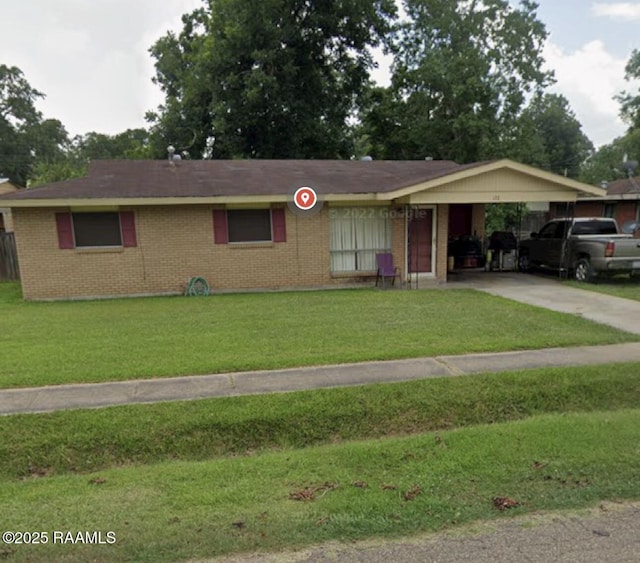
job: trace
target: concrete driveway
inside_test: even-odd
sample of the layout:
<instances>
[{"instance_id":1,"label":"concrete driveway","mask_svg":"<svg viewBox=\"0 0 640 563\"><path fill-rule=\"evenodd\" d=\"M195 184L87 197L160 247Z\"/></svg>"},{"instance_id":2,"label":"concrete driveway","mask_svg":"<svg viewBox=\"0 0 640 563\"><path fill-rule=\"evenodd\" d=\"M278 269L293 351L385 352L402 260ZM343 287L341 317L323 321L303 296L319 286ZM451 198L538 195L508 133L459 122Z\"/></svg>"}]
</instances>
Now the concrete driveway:
<instances>
[{"instance_id":1,"label":"concrete driveway","mask_svg":"<svg viewBox=\"0 0 640 563\"><path fill-rule=\"evenodd\" d=\"M590 320L640 335L640 302L607 295L593 291L574 288L561 283L558 279L546 276L525 274L512 272L474 272L461 275L459 279L454 278L447 284L447 288L473 288L498 296L556 311L578 315Z\"/></svg>"}]
</instances>

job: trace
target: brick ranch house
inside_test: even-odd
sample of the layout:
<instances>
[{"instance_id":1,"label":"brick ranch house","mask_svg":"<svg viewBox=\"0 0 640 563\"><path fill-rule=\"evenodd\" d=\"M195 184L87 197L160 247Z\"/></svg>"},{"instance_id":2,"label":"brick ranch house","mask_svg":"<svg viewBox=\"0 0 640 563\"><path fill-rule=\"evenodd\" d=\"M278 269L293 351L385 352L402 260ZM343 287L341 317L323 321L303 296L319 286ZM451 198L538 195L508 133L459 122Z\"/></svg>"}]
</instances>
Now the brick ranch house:
<instances>
[{"instance_id":1,"label":"brick ranch house","mask_svg":"<svg viewBox=\"0 0 640 563\"><path fill-rule=\"evenodd\" d=\"M640 177L617 180L609 183L606 189L606 194L600 197L579 197L575 204L573 211L576 217L608 217L616 219L620 228L633 223L640 223ZM557 203L551 211L553 216L559 216L566 212L563 205Z\"/></svg>"},{"instance_id":2,"label":"brick ranch house","mask_svg":"<svg viewBox=\"0 0 640 563\"><path fill-rule=\"evenodd\" d=\"M0 196L0 206L12 209L24 298L35 300L180 293L191 276L203 276L214 290L322 287L361 281L375 275L375 253L391 252L402 278L446 282L448 237L467 234L484 235L484 204L492 202L574 202L579 194L603 196L604 190L507 160L461 165L448 161L324 161L320 160L154 161L94 161L84 177ZM299 212L292 203L294 191L301 186L313 187L321 202L310 212Z\"/></svg>"}]
</instances>

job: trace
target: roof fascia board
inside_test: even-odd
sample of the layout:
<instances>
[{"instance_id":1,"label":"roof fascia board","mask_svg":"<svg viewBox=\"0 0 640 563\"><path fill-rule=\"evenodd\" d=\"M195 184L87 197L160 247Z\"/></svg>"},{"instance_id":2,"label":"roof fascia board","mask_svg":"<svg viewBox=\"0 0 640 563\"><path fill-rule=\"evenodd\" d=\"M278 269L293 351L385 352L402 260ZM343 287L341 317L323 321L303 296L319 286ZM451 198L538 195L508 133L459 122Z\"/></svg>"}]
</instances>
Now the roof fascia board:
<instances>
[{"instance_id":1,"label":"roof fascia board","mask_svg":"<svg viewBox=\"0 0 640 563\"><path fill-rule=\"evenodd\" d=\"M614 194L600 197L593 196L587 197L579 197L577 201L580 202L607 201L633 201L640 200L640 192L636 193Z\"/></svg>"},{"instance_id":2,"label":"roof fascia board","mask_svg":"<svg viewBox=\"0 0 640 563\"><path fill-rule=\"evenodd\" d=\"M576 193L565 190L559 190L554 192L547 192L525 196L518 194L505 194L501 196L500 200L496 200L492 193L483 193L485 192L471 194L457 193L451 194L440 192L426 192L422 194L416 194L400 201L412 205L439 204L459 204L482 203L486 204L493 203L529 203L564 202L576 202Z\"/></svg>"},{"instance_id":3,"label":"roof fascia board","mask_svg":"<svg viewBox=\"0 0 640 563\"><path fill-rule=\"evenodd\" d=\"M570 188L580 193L587 193L601 197L605 194L606 190L541 170L506 159L503 159L457 172L453 172L434 179L387 193L378 194L379 199L391 200L404 198L418 192L428 190L485 173L501 169L508 169L520 172L526 175L532 176Z\"/></svg>"},{"instance_id":4,"label":"roof fascia board","mask_svg":"<svg viewBox=\"0 0 640 563\"><path fill-rule=\"evenodd\" d=\"M162 206L185 205L249 205L253 204L262 205L276 203L286 203L292 198L287 195L265 195L261 196L225 196L203 197L158 197L136 198L81 198L0 200L0 204L8 208L25 208L80 207L84 208L118 206ZM364 202L376 203L378 194L371 193L369 194L319 194L321 201L330 202L340 202L346 204L353 203L360 204Z\"/></svg>"}]
</instances>

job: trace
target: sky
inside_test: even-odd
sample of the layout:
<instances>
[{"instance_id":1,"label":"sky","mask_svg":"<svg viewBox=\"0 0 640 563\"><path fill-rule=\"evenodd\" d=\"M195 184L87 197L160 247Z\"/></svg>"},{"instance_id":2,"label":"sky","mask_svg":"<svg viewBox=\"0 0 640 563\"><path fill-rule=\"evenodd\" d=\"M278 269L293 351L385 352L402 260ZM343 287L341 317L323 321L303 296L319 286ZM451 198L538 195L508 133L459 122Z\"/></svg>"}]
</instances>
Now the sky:
<instances>
[{"instance_id":1,"label":"sky","mask_svg":"<svg viewBox=\"0 0 640 563\"><path fill-rule=\"evenodd\" d=\"M147 127L143 114L162 103L163 96L152 80L155 71L148 48L169 30L180 31L182 15L202 5L202 0L2 0L0 7L0 63L20 68L30 85L47 96L36 104L45 117L59 119L71 135L93 132L115 134L130 128ZM640 49L640 0L621 2L609 0L538 0L538 18L546 25L549 35L544 52L548 67L554 70L557 82L550 90L566 97L587 135L597 147L625 133L626 126L618 118L619 104L612 98L623 90L636 92L640 85L624 82L624 68L633 49ZM384 58L380 58L380 68L373 75L379 83L386 84L389 75Z\"/></svg>"}]
</instances>

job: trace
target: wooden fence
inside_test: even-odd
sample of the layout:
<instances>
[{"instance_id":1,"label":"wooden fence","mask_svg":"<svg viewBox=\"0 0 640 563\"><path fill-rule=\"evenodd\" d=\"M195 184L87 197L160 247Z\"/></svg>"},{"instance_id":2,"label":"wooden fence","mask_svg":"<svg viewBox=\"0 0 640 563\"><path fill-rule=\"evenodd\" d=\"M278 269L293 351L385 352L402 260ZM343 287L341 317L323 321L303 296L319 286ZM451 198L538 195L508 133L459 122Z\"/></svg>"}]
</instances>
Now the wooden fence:
<instances>
[{"instance_id":1,"label":"wooden fence","mask_svg":"<svg viewBox=\"0 0 640 563\"><path fill-rule=\"evenodd\" d=\"M19 271L16 247L15 242L15 238L13 233L0 233L0 281L19 281Z\"/></svg>"}]
</instances>

